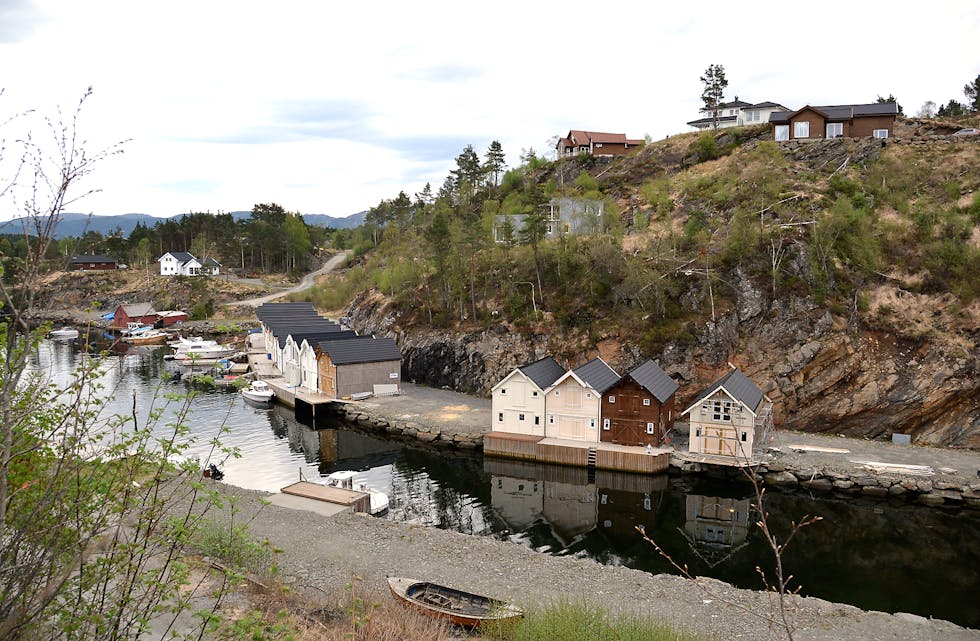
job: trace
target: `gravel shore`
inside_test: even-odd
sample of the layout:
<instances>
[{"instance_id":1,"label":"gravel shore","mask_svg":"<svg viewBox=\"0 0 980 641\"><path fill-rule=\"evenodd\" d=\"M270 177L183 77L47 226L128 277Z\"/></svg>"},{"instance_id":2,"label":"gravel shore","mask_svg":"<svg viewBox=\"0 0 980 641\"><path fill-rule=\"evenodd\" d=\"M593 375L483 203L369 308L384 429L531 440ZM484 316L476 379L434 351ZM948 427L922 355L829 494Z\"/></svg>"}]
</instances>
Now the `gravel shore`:
<instances>
[{"instance_id":1,"label":"gravel shore","mask_svg":"<svg viewBox=\"0 0 980 641\"><path fill-rule=\"evenodd\" d=\"M252 536L284 551L279 560L284 580L295 589L315 595L324 590L335 593L357 576L367 590L385 591L385 575L425 579L504 599L530 608L563 600L586 600L609 608L647 614L677 627L713 638L757 640L785 638L769 628L767 623L743 610L770 611L766 593L739 589L713 579L704 580L704 589L690 581L671 575L654 575L621 567L602 565L589 559L549 556L514 543L346 513L328 518L309 511L265 504L261 499L268 494L220 484L219 490L233 500L238 513L235 521L248 520ZM796 640L951 640L980 639L980 631L962 628L951 623L903 613L868 612L815 598L795 598L791 616L796 628Z\"/></svg>"}]
</instances>

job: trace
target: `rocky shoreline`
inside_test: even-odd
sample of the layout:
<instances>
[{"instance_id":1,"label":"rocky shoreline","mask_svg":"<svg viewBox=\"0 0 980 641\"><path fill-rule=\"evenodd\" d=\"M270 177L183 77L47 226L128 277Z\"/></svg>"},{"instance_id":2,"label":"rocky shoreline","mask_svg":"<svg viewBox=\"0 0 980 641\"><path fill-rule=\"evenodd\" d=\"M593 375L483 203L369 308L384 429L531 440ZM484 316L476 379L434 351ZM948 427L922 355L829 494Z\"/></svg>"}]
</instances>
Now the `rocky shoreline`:
<instances>
[{"instance_id":1,"label":"rocky shoreline","mask_svg":"<svg viewBox=\"0 0 980 641\"><path fill-rule=\"evenodd\" d=\"M895 472L877 473L862 463L820 460L794 453L787 447L773 447L755 472L766 485L788 491L795 490L846 498L860 497L883 500L901 500L931 507L956 507L980 509L980 478L971 482L967 475L973 472L941 466L932 476L905 474ZM366 431L406 440L413 440L433 446L468 451L481 450L484 432L463 424L437 424L414 417L407 419L388 416L376 406L351 404L338 406L334 412L344 420ZM716 476L746 482L745 474L738 469L687 461L671 456L670 473ZM842 439L845 445L857 442L875 449L887 450L887 443ZM959 456L975 457L980 466L980 454L969 451L956 451ZM929 453L942 459L944 450L937 448L928 448ZM794 433L795 440L806 440L804 435Z\"/></svg>"}]
</instances>

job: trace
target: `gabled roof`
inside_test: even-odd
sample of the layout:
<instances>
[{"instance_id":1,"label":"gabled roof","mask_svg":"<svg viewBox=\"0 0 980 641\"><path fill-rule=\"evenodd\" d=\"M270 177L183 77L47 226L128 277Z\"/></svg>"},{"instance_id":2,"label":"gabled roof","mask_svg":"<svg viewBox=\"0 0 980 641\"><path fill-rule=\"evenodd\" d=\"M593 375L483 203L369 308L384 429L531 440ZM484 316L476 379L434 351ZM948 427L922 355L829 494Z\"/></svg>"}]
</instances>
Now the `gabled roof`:
<instances>
[{"instance_id":1,"label":"gabled roof","mask_svg":"<svg viewBox=\"0 0 980 641\"><path fill-rule=\"evenodd\" d=\"M793 117L806 110L812 110L822 115L828 120L835 121L847 120L857 117L898 115L897 103L893 102L885 103L873 103L846 105L817 106L807 105L796 111L775 113L770 116L770 122L778 124L788 123Z\"/></svg>"},{"instance_id":2,"label":"gabled roof","mask_svg":"<svg viewBox=\"0 0 980 641\"><path fill-rule=\"evenodd\" d=\"M137 304L125 304L120 306L127 316L132 317L138 317L150 315L156 313L152 303L139 303Z\"/></svg>"},{"instance_id":3,"label":"gabled roof","mask_svg":"<svg viewBox=\"0 0 980 641\"><path fill-rule=\"evenodd\" d=\"M519 369L543 391L552 384L565 373L565 369L558 364L553 357L547 356L537 361L520 367Z\"/></svg>"},{"instance_id":4,"label":"gabled roof","mask_svg":"<svg viewBox=\"0 0 980 641\"><path fill-rule=\"evenodd\" d=\"M310 302L292 302L288 303L265 303L255 309L255 314L260 321L264 321L268 318L279 317L302 314L317 315L312 303Z\"/></svg>"},{"instance_id":5,"label":"gabled roof","mask_svg":"<svg viewBox=\"0 0 980 641\"><path fill-rule=\"evenodd\" d=\"M676 391L679 387L678 383L674 380L656 363L651 358L626 374L653 395L661 404L665 403Z\"/></svg>"},{"instance_id":6,"label":"gabled roof","mask_svg":"<svg viewBox=\"0 0 980 641\"><path fill-rule=\"evenodd\" d=\"M188 252L181 252L173 251L171 252L166 252L158 261L162 259L169 254L171 256L181 263L185 263L191 260L196 260L194 256Z\"/></svg>"},{"instance_id":7,"label":"gabled roof","mask_svg":"<svg viewBox=\"0 0 980 641\"><path fill-rule=\"evenodd\" d=\"M318 352L329 355L331 362L335 365L344 365L388 361L401 361L402 356L394 339L388 338L379 338L371 340L354 340L326 341L318 343Z\"/></svg>"},{"instance_id":8,"label":"gabled roof","mask_svg":"<svg viewBox=\"0 0 980 641\"><path fill-rule=\"evenodd\" d=\"M352 330L326 330L322 328L306 328L288 332L276 337L280 348L284 348L287 340L290 336L296 344L301 345L304 340L314 345L326 340L344 340L358 337L357 333Z\"/></svg>"},{"instance_id":9,"label":"gabled roof","mask_svg":"<svg viewBox=\"0 0 980 641\"><path fill-rule=\"evenodd\" d=\"M561 147L572 145L577 146L587 146L591 143L605 143L628 144L632 142L640 142L628 140L625 134L617 133L599 132L595 132L580 130L570 130L566 137L560 138L556 146Z\"/></svg>"},{"instance_id":10,"label":"gabled roof","mask_svg":"<svg viewBox=\"0 0 980 641\"><path fill-rule=\"evenodd\" d=\"M716 120L712 117L706 117L687 122L687 124L691 126L695 126L699 124L707 124L712 123ZM732 115L730 116L723 116L719 115L718 119L717 119L719 123L724 122L731 122L737 120L737 116Z\"/></svg>"},{"instance_id":11,"label":"gabled roof","mask_svg":"<svg viewBox=\"0 0 980 641\"><path fill-rule=\"evenodd\" d=\"M733 399L741 403L754 413L763 399L764 395L758 387L738 369L733 369L716 381L699 395L682 414L686 414L704 399L712 395L720 389L724 389Z\"/></svg>"},{"instance_id":12,"label":"gabled roof","mask_svg":"<svg viewBox=\"0 0 980 641\"><path fill-rule=\"evenodd\" d=\"M208 257L201 262L202 266L221 266L220 263L213 258L212 257Z\"/></svg>"},{"instance_id":13,"label":"gabled roof","mask_svg":"<svg viewBox=\"0 0 980 641\"><path fill-rule=\"evenodd\" d=\"M769 101L765 101L747 106L743 110L755 109L772 108L778 107L779 108L786 111L789 111L789 109L781 104Z\"/></svg>"},{"instance_id":14,"label":"gabled roof","mask_svg":"<svg viewBox=\"0 0 980 641\"><path fill-rule=\"evenodd\" d=\"M591 360L572 371L577 378L601 394L618 381L620 376L600 358L598 357Z\"/></svg>"},{"instance_id":15,"label":"gabled roof","mask_svg":"<svg viewBox=\"0 0 980 641\"><path fill-rule=\"evenodd\" d=\"M116 259L102 255L95 255L81 254L76 256L75 256L69 261L71 264L80 263L117 263Z\"/></svg>"}]
</instances>

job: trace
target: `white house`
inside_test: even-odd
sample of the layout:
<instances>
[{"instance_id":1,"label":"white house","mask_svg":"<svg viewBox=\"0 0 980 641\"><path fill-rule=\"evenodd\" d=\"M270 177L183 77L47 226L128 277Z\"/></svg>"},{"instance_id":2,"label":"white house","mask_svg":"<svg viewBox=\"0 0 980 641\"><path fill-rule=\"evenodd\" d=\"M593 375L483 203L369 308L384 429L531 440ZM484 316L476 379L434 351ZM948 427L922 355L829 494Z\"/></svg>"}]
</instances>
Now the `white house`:
<instances>
[{"instance_id":1,"label":"white house","mask_svg":"<svg viewBox=\"0 0 980 641\"><path fill-rule=\"evenodd\" d=\"M210 275L218 275L220 270L220 263L210 257L200 261L188 252L168 252L158 259L161 276L187 276Z\"/></svg>"},{"instance_id":2,"label":"white house","mask_svg":"<svg viewBox=\"0 0 980 641\"><path fill-rule=\"evenodd\" d=\"M733 369L697 396L694 401L681 415L688 414L690 418L689 452L730 457L745 465L753 460L753 453L764 446L773 426L772 401L749 379L737 369Z\"/></svg>"},{"instance_id":3,"label":"white house","mask_svg":"<svg viewBox=\"0 0 980 641\"><path fill-rule=\"evenodd\" d=\"M596 358L575 369L568 372L558 379L546 393L546 403L547 417L544 436L549 437L600 442L598 426L600 419L602 394L619 380L620 376L600 358Z\"/></svg>"},{"instance_id":4,"label":"white house","mask_svg":"<svg viewBox=\"0 0 980 641\"><path fill-rule=\"evenodd\" d=\"M771 114L775 112L789 112L789 109L777 103L767 101L754 104L739 100L737 96L734 101L718 104L718 129L768 123ZM686 124L699 130L713 129L715 121L713 109L701 108L699 112L699 118Z\"/></svg>"},{"instance_id":5,"label":"white house","mask_svg":"<svg viewBox=\"0 0 980 641\"><path fill-rule=\"evenodd\" d=\"M566 372L551 356L542 359L515 369L492 388L492 431L545 436L544 425L546 407L546 390Z\"/></svg>"}]
</instances>

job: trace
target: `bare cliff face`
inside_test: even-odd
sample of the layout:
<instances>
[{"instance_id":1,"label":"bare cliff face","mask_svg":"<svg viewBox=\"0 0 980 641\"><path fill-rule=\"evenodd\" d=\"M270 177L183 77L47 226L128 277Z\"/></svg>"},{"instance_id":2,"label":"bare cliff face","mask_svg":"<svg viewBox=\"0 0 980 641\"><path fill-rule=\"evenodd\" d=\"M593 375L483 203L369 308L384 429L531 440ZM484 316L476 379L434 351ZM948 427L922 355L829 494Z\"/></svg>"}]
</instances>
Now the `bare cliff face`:
<instances>
[{"instance_id":1,"label":"bare cliff face","mask_svg":"<svg viewBox=\"0 0 980 641\"><path fill-rule=\"evenodd\" d=\"M828 433L870 438L889 438L892 433L911 434L915 443L980 449L980 361L976 344L980 335L980 304L960 310L951 301L907 293L898 288L878 287L867 310L833 314L807 298L786 298L771 302L746 279L730 307L699 328L695 342L667 344L661 354L644 354L629 336L606 336L596 343L578 336L518 333L504 324L468 331L410 328L399 322L401 314L377 293L360 296L351 307L354 328L396 338L403 352L403 373L406 380L485 396L494 384L518 366L552 353L569 368L599 354L621 374L651 356L682 384L678 396L681 406L734 364L752 378L776 403L778 426L784 429Z\"/></svg>"}]
</instances>

